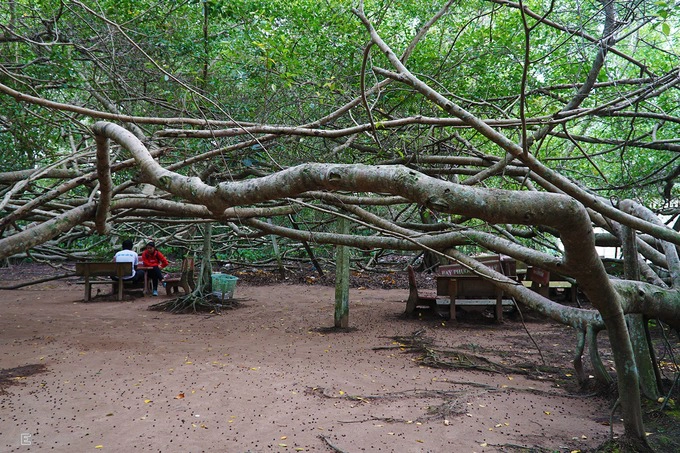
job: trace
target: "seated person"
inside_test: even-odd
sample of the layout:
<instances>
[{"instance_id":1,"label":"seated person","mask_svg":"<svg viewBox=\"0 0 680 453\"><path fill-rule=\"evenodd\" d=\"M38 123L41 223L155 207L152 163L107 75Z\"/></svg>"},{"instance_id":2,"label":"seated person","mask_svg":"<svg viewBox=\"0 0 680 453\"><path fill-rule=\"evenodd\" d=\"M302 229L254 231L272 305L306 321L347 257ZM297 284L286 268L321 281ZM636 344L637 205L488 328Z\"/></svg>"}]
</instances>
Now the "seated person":
<instances>
[{"instance_id":1,"label":"seated person","mask_svg":"<svg viewBox=\"0 0 680 453\"><path fill-rule=\"evenodd\" d=\"M132 250L133 244L132 240L127 239L123 241L122 250L116 253L113 259L114 262L132 262L132 274L123 277L123 281L130 281L135 283L144 280L144 270L137 270L137 266L139 262L137 253ZM117 281L118 277L112 276L111 278Z\"/></svg>"},{"instance_id":2,"label":"seated person","mask_svg":"<svg viewBox=\"0 0 680 453\"><path fill-rule=\"evenodd\" d=\"M156 249L154 242L149 242L146 247L145 251L142 253L141 258L144 266L151 267L148 271L148 276L152 279L153 289L152 296L158 296L157 287L158 289L158 282L163 280L163 274L160 270L166 267L170 263L160 251Z\"/></svg>"}]
</instances>

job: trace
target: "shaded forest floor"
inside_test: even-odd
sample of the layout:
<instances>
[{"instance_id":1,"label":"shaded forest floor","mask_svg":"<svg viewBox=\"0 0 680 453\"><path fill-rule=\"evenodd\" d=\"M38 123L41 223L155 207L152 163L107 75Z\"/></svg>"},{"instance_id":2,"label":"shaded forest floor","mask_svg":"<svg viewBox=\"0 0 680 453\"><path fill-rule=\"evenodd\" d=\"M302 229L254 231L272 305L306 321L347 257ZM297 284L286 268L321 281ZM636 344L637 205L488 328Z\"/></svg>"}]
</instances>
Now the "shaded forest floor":
<instances>
[{"instance_id":1,"label":"shaded forest floor","mask_svg":"<svg viewBox=\"0 0 680 453\"><path fill-rule=\"evenodd\" d=\"M129 294L122 303L103 295L86 304L82 302L82 288L73 277L0 292L0 419L0 451L85 451L98 448L120 451L231 451L238 452L303 451L460 452L509 451L557 452L596 451L611 435L621 435L620 413L610 414L613 403L609 392L576 385L571 365L575 336L572 331L524 310L522 320L510 316L503 325L495 325L484 312L471 311L454 323L424 312L415 319L402 318L408 287L404 273L354 273L350 295L350 329L333 329L334 292L331 275L321 278L311 272L288 272L282 280L274 272L237 268L231 272L239 277L236 308L217 314L178 315L149 311L148 306L165 298ZM649 438L659 451L678 451L678 424L650 404L647 409ZM63 271L35 265L0 268L0 287ZM614 366L604 337L601 353L607 366ZM418 274L421 286L432 288L435 283L425 274Z\"/></svg>"}]
</instances>

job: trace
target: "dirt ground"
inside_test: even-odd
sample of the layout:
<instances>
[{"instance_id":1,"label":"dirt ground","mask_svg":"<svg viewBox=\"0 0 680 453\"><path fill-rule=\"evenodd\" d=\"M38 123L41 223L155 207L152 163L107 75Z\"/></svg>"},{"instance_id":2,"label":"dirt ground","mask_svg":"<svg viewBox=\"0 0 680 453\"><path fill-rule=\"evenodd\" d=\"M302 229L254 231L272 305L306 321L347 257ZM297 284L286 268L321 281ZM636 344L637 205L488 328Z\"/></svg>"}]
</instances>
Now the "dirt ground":
<instances>
[{"instance_id":1,"label":"dirt ground","mask_svg":"<svg viewBox=\"0 0 680 453\"><path fill-rule=\"evenodd\" d=\"M235 292L240 306L222 313L178 315L146 309L165 297L134 297L122 302L101 299L84 304L81 286L70 278L14 290L0 290L0 452L56 451L61 452L111 451L208 452L399 452L590 451L608 439L611 402L576 386L571 365L575 334L565 327L527 316L524 323L513 317L500 326L478 313L471 313L461 321L451 322L426 314L416 319L402 319L407 289L353 288L350 292L350 330L334 330L334 288L327 286L285 283L261 285L240 281ZM27 275L0 268L0 287ZM612 363L606 349L602 353L606 364ZM614 435L623 429L617 419Z\"/></svg>"}]
</instances>

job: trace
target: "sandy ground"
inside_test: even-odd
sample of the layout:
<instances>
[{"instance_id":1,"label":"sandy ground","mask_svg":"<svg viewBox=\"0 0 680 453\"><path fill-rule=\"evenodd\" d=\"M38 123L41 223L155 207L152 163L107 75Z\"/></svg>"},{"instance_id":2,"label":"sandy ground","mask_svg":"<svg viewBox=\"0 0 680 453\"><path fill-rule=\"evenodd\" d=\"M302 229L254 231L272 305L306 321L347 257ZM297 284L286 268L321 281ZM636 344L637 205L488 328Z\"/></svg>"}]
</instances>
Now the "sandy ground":
<instances>
[{"instance_id":1,"label":"sandy ground","mask_svg":"<svg viewBox=\"0 0 680 453\"><path fill-rule=\"evenodd\" d=\"M541 364L539 353L518 320L507 320L502 326L482 317L455 323L425 316L421 319L401 319L407 290L351 289L349 331L333 331L334 288L300 285L236 286L241 306L218 315L179 315L150 311L146 307L164 297L82 303L82 286L63 280L0 293L0 452L54 451L59 452L113 451L204 452L468 452L519 451L519 445L539 451L590 451L608 438L610 402L580 393L574 384L570 362L575 334L559 325L534 320L526 324L552 371L525 374L423 366L420 355L403 349L394 338L422 331L439 349L462 350L511 365L523 363Z\"/></svg>"}]
</instances>

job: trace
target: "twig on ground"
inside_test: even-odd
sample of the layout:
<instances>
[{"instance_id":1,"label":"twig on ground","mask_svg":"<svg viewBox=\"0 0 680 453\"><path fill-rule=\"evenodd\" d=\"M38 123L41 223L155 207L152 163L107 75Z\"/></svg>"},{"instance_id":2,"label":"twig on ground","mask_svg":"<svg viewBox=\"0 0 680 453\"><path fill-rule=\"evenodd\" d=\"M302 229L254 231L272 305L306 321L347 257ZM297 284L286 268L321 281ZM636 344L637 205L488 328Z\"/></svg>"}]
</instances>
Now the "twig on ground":
<instances>
[{"instance_id":1,"label":"twig on ground","mask_svg":"<svg viewBox=\"0 0 680 453\"><path fill-rule=\"evenodd\" d=\"M322 435L317 436L324 441L331 449L337 453L346 453L345 451L337 447L330 442L327 437L326 437Z\"/></svg>"},{"instance_id":2,"label":"twig on ground","mask_svg":"<svg viewBox=\"0 0 680 453\"><path fill-rule=\"evenodd\" d=\"M515 310L516 308L518 315L519 313L520 320L523 326L525 331L532 342L535 346L541 358L543 365L546 363L544 357L540 348L529 331L524 320L522 313L518 304L515 301Z\"/></svg>"}]
</instances>

